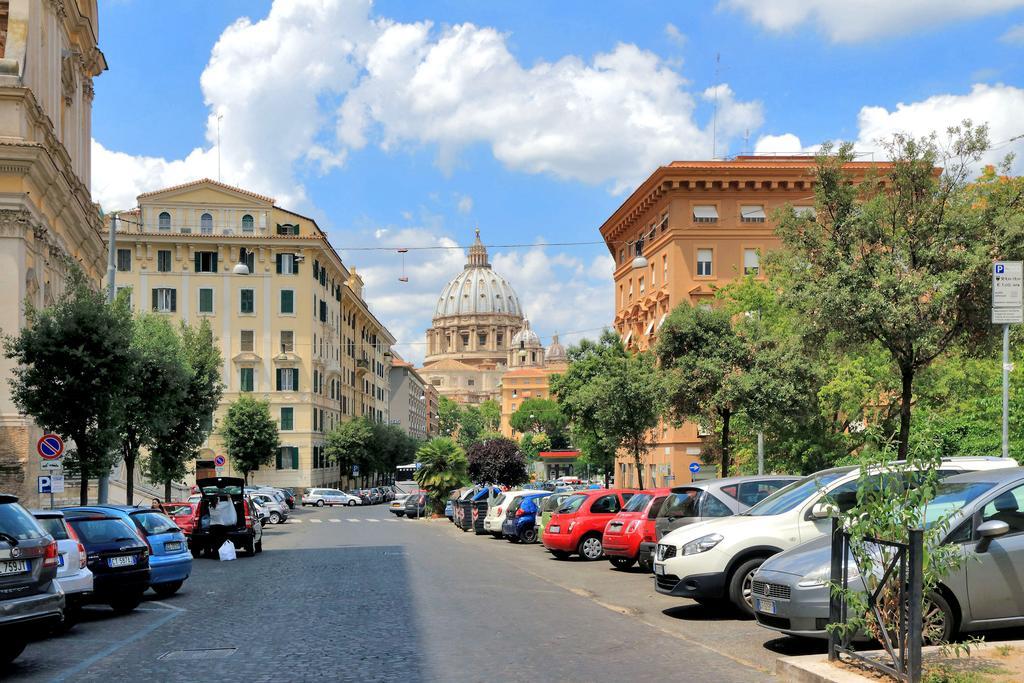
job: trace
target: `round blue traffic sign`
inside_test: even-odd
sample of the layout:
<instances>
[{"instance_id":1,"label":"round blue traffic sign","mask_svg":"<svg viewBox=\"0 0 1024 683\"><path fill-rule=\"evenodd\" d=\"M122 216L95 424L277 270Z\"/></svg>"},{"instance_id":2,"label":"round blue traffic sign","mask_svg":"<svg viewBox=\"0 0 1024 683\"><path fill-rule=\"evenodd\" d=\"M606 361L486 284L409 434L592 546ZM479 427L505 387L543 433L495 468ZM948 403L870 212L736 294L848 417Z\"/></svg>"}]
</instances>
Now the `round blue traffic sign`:
<instances>
[{"instance_id":1,"label":"round blue traffic sign","mask_svg":"<svg viewBox=\"0 0 1024 683\"><path fill-rule=\"evenodd\" d=\"M689 465L689 471L694 474L698 473L701 469L700 463L694 462Z\"/></svg>"},{"instance_id":2,"label":"round blue traffic sign","mask_svg":"<svg viewBox=\"0 0 1024 683\"><path fill-rule=\"evenodd\" d=\"M64 443L62 439L59 435L50 433L42 436L37 443L37 452L44 460L54 460L58 459L62 456L64 449Z\"/></svg>"},{"instance_id":3,"label":"round blue traffic sign","mask_svg":"<svg viewBox=\"0 0 1024 683\"><path fill-rule=\"evenodd\" d=\"M214 460L216 467L223 467L226 463L226 458L222 455L217 455Z\"/></svg>"}]
</instances>

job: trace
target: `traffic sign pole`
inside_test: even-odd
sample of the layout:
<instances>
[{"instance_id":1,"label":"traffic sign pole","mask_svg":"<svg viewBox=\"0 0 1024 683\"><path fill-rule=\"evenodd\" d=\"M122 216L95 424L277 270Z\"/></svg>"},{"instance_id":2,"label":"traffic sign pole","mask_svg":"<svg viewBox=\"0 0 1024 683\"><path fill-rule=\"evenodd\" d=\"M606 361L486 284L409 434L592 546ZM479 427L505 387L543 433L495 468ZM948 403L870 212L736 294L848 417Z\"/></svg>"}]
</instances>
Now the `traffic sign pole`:
<instances>
[{"instance_id":1,"label":"traffic sign pole","mask_svg":"<svg viewBox=\"0 0 1024 683\"><path fill-rule=\"evenodd\" d=\"M1012 368L1009 355L1009 339L1010 325L1024 322L1024 261L998 261L993 264L992 279L992 324L1001 324L1003 328L1002 389L1002 457L1009 458L1009 432L1008 428L1009 408L1009 375Z\"/></svg>"},{"instance_id":2,"label":"traffic sign pole","mask_svg":"<svg viewBox=\"0 0 1024 683\"><path fill-rule=\"evenodd\" d=\"M1008 428L1009 406L1009 377L1011 365L1009 358L1009 348L1010 328L1010 324L1003 324L1003 331L1002 350L1003 354L1002 377L1002 457L1009 458L1009 432Z\"/></svg>"}]
</instances>

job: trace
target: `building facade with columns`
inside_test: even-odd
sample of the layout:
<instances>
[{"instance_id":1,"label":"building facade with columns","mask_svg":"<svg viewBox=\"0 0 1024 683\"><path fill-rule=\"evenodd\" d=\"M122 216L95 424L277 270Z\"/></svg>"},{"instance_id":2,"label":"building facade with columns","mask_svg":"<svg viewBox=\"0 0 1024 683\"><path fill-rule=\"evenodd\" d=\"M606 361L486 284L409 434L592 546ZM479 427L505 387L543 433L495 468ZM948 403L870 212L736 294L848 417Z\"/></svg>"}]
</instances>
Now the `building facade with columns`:
<instances>
[{"instance_id":1,"label":"building facade with columns","mask_svg":"<svg viewBox=\"0 0 1024 683\"><path fill-rule=\"evenodd\" d=\"M461 403L474 404L500 398L500 380L508 365L508 353L512 339L523 326L522 304L509 282L492 268L478 230L463 271L448 283L439 296L430 328L426 332L427 353L420 374L440 395Z\"/></svg>"},{"instance_id":2,"label":"building facade with columns","mask_svg":"<svg viewBox=\"0 0 1024 683\"><path fill-rule=\"evenodd\" d=\"M91 199L91 118L94 79L108 67L98 44L98 13L96 0L8 0L0 2L0 159L0 286L8 303L0 308L0 329L12 335L26 325L26 303L39 308L54 304L63 290L69 264L76 264L98 286L106 268L107 252L99 208ZM8 381L14 365L0 356L0 492L17 494L29 507L39 503L35 477L41 473L34 445L43 432L12 403Z\"/></svg>"},{"instance_id":3,"label":"building facade with columns","mask_svg":"<svg viewBox=\"0 0 1024 683\"><path fill-rule=\"evenodd\" d=\"M779 246L772 215L786 205L795 211L814 214L815 159L807 156L740 156L728 161L677 161L654 171L599 228L614 260L615 327L628 350L651 349L657 338L658 330L672 308L685 301L696 306L712 306L716 288L742 276L763 277L761 257ZM701 461L704 434L696 423L685 423L678 427L663 423L656 431L656 444L645 458L644 485L669 485L689 479L688 465ZM635 486L637 476L630 457L622 457L616 464L616 486ZM871 162L851 162L847 169L856 176L881 165ZM638 254L647 259L644 268L633 267Z\"/></svg>"},{"instance_id":4,"label":"building facade with columns","mask_svg":"<svg viewBox=\"0 0 1024 683\"><path fill-rule=\"evenodd\" d=\"M336 485L345 480L324 455L324 436L338 423L360 415L385 424L389 419L389 374L393 337L371 312L363 298L362 281L354 268L346 267L314 220L276 205L273 198L206 179L139 195L137 209L118 213L116 286L120 296L128 296L134 311L151 312L195 325L204 320L210 324L222 354L224 395L214 420L221 418L229 404L246 392L269 402L280 433L281 447L273 462L251 474L254 482L297 488ZM225 454L218 436L212 434L201 454L196 470L209 472L215 455ZM223 474L234 472L229 458Z\"/></svg>"}]
</instances>

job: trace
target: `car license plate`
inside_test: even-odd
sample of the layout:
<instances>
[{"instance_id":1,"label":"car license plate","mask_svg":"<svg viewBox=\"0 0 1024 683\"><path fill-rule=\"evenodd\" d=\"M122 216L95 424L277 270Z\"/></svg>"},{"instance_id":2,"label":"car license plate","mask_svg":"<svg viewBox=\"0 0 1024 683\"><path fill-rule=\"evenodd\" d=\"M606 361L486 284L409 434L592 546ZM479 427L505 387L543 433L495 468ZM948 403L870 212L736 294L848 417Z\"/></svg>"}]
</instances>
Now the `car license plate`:
<instances>
[{"instance_id":1,"label":"car license plate","mask_svg":"<svg viewBox=\"0 0 1024 683\"><path fill-rule=\"evenodd\" d=\"M28 560L4 560L0 562L0 575L8 575L22 573L29 571L30 566Z\"/></svg>"},{"instance_id":2,"label":"car license plate","mask_svg":"<svg viewBox=\"0 0 1024 683\"><path fill-rule=\"evenodd\" d=\"M755 607L756 611L772 615L777 614L775 601L758 598L755 601Z\"/></svg>"},{"instance_id":3,"label":"car license plate","mask_svg":"<svg viewBox=\"0 0 1024 683\"><path fill-rule=\"evenodd\" d=\"M169 552L174 551L180 551L182 547L182 543L179 541L172 542L166 542L164 545L164 549Z\"/></svg>"},{"instance_id":4,"label":"car license plate","mask_svg":"<svg viewBox=\"0 0 1024 683\"><path fill-rule=\"evenodd\" d=\"M560 533L560 526L557 525L549 527L548 532L553 533Z\"/></svg>"},{"instance_id":5,"label":"car license plate","mask_svg":"<svg viewBox=\"0 0 1024 683\"><path fill-rule=\"evenodd\" d=\"M108 558L108 566L113 567L133 566L136 562L135 556L131 555L121 556Z\"/></svg>"},{"instance_id":6,"label":"car license plate","mask_svg":"<svg viewBox=\"0 0 1024 683\"><path fill-rule=\"evenodd\" d=\"M661 564L655 564L654 567L654 573L658 575L663 575L666 573L665 570L665 566Z\"/></svg>"}]
</instances>

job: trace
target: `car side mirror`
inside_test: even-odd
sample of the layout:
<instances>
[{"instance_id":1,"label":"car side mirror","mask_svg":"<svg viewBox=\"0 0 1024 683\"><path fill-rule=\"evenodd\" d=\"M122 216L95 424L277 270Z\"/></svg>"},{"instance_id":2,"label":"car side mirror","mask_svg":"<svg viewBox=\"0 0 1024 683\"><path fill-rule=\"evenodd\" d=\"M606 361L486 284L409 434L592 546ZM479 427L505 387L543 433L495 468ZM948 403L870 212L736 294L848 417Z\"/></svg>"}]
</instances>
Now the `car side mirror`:
<instances>
[{"instance_id":1,"label":"car side mirror","mask_svg":"<svg viewBox=\"0 0 1024 683\"><path fill-rule=\"evenodd\" d=\"M1005 522L998 520L989 520L978 526L977 533L982 537L974 549L978 553L986 553L993 539L1003 536L1009 532L1009 525Z\"/></svg>"},{"instance_id":2,"label":"car side mirror","mask_svg":"<svg viewBox=\"0 0 1024 683\"><path fill-rule=\"evenodd\" d=\"M834 505L824 502L818 502L813 505L808 514L809 519L820 520L828 519L838 514L838 511Z\"/></svg>"}]
</instances>

